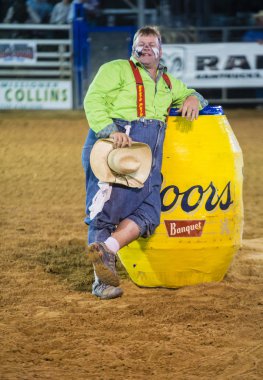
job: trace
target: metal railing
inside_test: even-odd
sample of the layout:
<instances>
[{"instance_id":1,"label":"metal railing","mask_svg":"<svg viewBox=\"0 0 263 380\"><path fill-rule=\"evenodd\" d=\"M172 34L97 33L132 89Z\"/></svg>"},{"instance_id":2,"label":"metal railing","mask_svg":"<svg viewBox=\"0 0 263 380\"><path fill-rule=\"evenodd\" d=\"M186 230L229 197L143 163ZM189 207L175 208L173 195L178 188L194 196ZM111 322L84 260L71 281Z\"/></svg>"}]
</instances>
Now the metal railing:
<instances>
[{"instance_id":1,"label":"metal railing","mask_svg":"<svg viewBox=\"0 0 263 380\"><path fill-rule=\"evenodd\" d=\"M199 28L193 26L185 27L172 28L161 26L160 29L162 33L162 38L164 43L197 43L226 42L224 43L233 42L242 42L243 36L247 30L259 30L259 27L237 26L211 27L197 27Z\"/></svg>"},{"instance_id":2,"label":"metal railing","mask_svg":"<svg viewBox=\"0 0 263 380\"><path fill-rule=\"evenodd\" d=\"M0 109L6 109L14 108L23 109L61 109L76 108L74 92L73 50L72 25L30 24L0 24L0 96L1 100Z\"/></svg>"},{"instance_id":3,"label":"metal railing","mask_svg":"<svg viewBox=\"0 0 263 380\"><path fill-rule=\"evenodd\" d=\"M34 41L36 48L36 59L34 63L26 66L17 63L5 65L2 60L0 67L0 79L41 79L70 80L73 90L74 108L81 108L83 96L99 65L112 59L128 58L131 44L131 32L125 31L119 33L118 28L96 27L91 28L87 25L76 34L78 22L85 24L83 19L74 21L73 25L13 24L0 24L0 44L8 44L10 40L22 42L27 41ZM248 27L228 27L173 28L160 27L163 37L163 42L171 44L191 43L232 42L240 42ZM220 103L258 103L263 101L262 96L258 97L258 90L251 88L241 93L240 90L222 88L220 89L203 89L205 95L211 102ZM73 34L79 42L75 44Z\"/></svg>"},{"instance_id":4,"label":"metal railing","mask_svg":"<svg viewBox=\"0 0 263 380\"><path fill-rule=\"evenodd\" d=\"M106 23L108 26L112 26L116 25L116 19L120 16L126 16L134 18L134 21L137 17L137 22L138 26L142 26L145 24L145 20L147 20L147 23L152 25L156 25L157 23L158 18L157 11L156 9L144 9L144 13L140 8L136 7L133 7L129 9L115 9L107 8L102 10L102 14L106 16Z\"/></svg>"},{"instance_id":5,"label":"metal railing","mask_svg":"<svg viewBox=\"0 0 263 380\"><path fill-rule=\"evenodd\" d=\"M0 42L3 50L5 44L7 49L10 41L16 41L21 43L25 42L33 41L36 46L35 58L35 62L26 67L17 63L13 65L6 65L2 60L0 71L0 78L43 78L72 79L72 44L71 25L63 25L59 26L51 25L25 24L27 25L15 24L0 24ZM31 38L27 38L27 32L30 32Z\"/></svg>"}]
</instances>

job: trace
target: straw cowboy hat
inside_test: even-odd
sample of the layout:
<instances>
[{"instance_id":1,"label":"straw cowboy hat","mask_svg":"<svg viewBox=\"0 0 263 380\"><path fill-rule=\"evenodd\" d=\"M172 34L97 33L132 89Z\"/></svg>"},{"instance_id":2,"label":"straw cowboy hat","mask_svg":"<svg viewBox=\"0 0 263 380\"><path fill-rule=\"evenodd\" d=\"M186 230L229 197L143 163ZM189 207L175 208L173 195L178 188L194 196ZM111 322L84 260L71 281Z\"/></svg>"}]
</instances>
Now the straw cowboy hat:
<instances>
[{"instance_id":1,"label":"straw cowboy hat","mask_svg":"<svg viewBox=\"0 0 263 380\"><path fill-rule=\"evenodd\" d=\"M151 169L152 161L152 155L150 147L146 144L134 141L130 147L119 148L113 149L113 140L109 138L98 140L94 145L91 151L90 160L91 167L95 176L101 181L110 183L119 184L134 188L142 188L144 183L148 177Z\"/></svg>"}]
</instances>

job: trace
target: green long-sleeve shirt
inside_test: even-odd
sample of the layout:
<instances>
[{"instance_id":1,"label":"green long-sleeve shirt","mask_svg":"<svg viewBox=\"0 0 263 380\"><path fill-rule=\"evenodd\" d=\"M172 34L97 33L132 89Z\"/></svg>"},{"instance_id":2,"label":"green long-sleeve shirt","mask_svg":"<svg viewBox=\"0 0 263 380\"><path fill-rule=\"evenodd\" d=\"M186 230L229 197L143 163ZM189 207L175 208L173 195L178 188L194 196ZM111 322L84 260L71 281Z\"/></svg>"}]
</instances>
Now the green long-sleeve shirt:
<instances>
[{"instance_id":1,"label":"green long-sleeve shirt","mask_svg":"<svg viewBox=\"0 0 263 380\"><path fill-rule=\"evenodd\" d=\"M137 95L135 78L128 60L115 60L102 65L90 86L84 100L84 107L86 115L90 128L96 133L98 133L108 126L112 125L114 117L130 121L137 119ZM134 57L130 57L139 68L144 85L145 91L146 119L156 119L164 121L167 115L167 111L170 106L177 107L181 106L184 100L192 94L196 94L195 90L187 88L185 84L168 73L173 88L170 90L161 75L164 68L161 69L156 83L149 74Z\"/></svg>"}]
</instances>

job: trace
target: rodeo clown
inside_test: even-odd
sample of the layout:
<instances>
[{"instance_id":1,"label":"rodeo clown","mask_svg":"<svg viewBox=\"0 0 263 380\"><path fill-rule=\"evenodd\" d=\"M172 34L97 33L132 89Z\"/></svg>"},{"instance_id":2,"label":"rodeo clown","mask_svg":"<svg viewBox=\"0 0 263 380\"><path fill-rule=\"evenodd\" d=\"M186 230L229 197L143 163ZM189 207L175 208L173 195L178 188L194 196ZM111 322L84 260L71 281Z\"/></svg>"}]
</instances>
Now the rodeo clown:
<instances>
[{"instance_id":1,"label":"rodeo clown","mask_svg":"<svg viewBox=\"0 0 263 380\"><path fill-rule=\"evenodd\" d=\"M92 286L92 294L102 299L110 299L118 297L123 294L116 271L116 253L124 246L141 237L145 238L153 234L160 221L161 206L160 193L162 178L161 174L162 154L166 125L165 121L170 107L179 107L183 117L192 120L198 117L199 110L207 105L207 101L193 89L188 89L183 82L166 73L166 68L159 63L162 56L161 35L157 28L152 26L146 26L136 31L133 42L131 60L115 60L102 65L90 86L84 100L84 108L90 129L82 152L82 161L86 176L86 216L85 223L89 225L87 254L94 268L95 281Z\"/></svg>"}]
</instances>

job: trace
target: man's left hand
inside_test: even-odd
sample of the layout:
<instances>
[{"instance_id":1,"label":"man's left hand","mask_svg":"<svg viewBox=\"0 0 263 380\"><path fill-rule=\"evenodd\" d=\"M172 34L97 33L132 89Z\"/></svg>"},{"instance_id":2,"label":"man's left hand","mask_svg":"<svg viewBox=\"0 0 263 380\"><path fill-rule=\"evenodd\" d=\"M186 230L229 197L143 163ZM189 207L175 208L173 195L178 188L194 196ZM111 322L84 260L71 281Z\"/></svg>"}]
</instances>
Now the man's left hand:
<instances>
[{"instance_id":1,"label":"man's left hand","mask_svg":"<svg viewBox=\"0 0 263 380\"><path fill-rule=\"evenodd\" d=\"M193 120L198 118L199 112L199 100L194 96L189 96L184 102L182 106L178 111L182 113L182 117L186 117L187 120L193 121Z\"/></svg>"}]
</instances>

